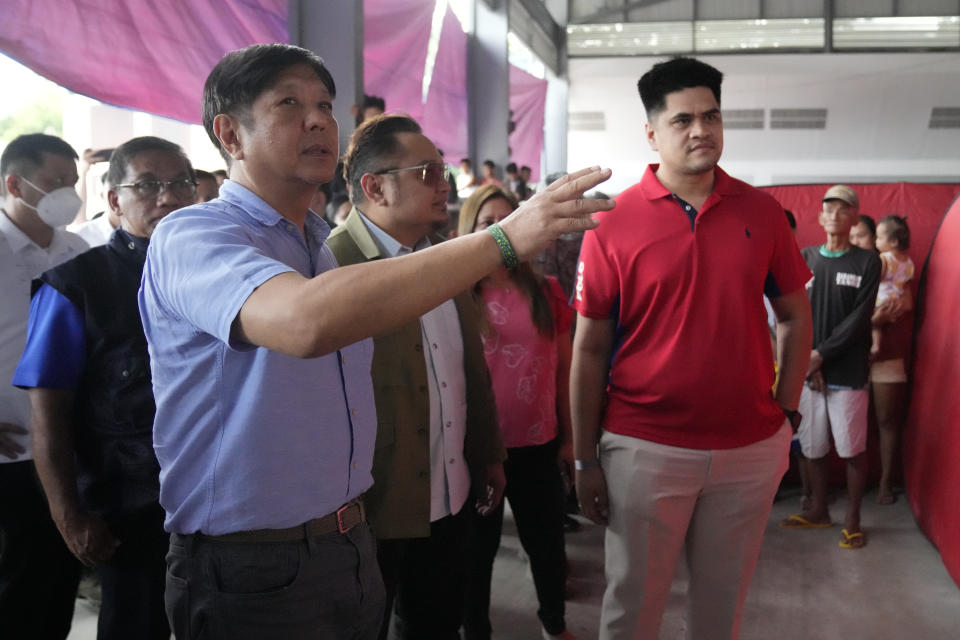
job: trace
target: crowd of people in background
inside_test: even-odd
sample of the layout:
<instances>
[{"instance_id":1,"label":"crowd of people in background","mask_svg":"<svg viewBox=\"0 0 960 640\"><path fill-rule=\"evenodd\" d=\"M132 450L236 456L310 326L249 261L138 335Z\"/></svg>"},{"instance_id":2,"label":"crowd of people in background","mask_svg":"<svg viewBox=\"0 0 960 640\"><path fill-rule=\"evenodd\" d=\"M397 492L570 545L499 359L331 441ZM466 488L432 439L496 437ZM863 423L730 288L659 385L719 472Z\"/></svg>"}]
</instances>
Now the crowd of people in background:
<instances>
[{"instance_id":1,"label":"crowd of people in background","mask_svg":"<svg viewBox=\"0 0 960 640\"><path fill-rule=\"evenodd\" d=\"M412 118L387 112L384 99L369 95L353 109L356 128L343 155L338 155L334 80L315 54L287 45L257 45L228 54L211 73L203 93L203 124L229 169L196 170L178 145L149 135L79 156L64 140L44 134L23 135L7 146L0 161L4 196L0 219L0 271L6 300L0 321L0 617L11 638L65 638L83 566L93 567L102 589L98 638L194 638L204 627L215 638L303 637L410 638L491 638L491 582L507 498L530 565L544 638L572 638L565 612L565 513L572 474L585 516L608 527L601 638L656 637L679 554L687 546L691 581L687 616L695 637L736 636L774 494L785 471L791 436L803 481L802 509L779 524L788 530L830 527L827 456L832 446L844 461L849 499L838 544L852 550L868 544L858 516L867 481L865 454L870 400L879 426L882 469L877 502L892 504L905 404L914 269L907 218L861 216L856 190L839 184L826 191L818 218L826 241L800 252L779 203L720 170L720 71L686 57L655 65L640 81L648 141L661 160L614 203L596 188L609 173L595 168L533 182L531 167L482 161L478 176L469 157L452 167ZM100 212L86 219L87 172L104 162ZM715 375L734 356L746 365L740 377ZM712 268L690 270L695 254Z\"/></svg>"}]
</instances>

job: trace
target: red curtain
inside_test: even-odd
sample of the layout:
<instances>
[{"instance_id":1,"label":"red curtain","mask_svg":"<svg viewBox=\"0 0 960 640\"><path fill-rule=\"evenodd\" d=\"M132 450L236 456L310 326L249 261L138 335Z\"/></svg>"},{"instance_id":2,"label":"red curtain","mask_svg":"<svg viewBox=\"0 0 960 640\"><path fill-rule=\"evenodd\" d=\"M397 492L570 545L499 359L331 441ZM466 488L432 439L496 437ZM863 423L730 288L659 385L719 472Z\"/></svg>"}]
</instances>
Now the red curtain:
<instances>
[{"instance_id":1,"label":"red curtain","mask_svg":"<svg viewBox=\"0 0 960 640\"><path fill-rule=\"evenodd\" d=\"M918 268L924 263L936 230L947 208L960 191L960 184L889 183L885 184L851 184L860 198L860 212L871 216L876 220L890 214L905 215L911 230L911 246L908 253ZM784 208L792 210L798 221L797 242L800 247L823 243L824 233L817 220L818 213L822 210L821 198L831 184L815 185L796 185L763 187L762 189L775 197Z\"/></svg>"},{"instance_id":2,"label":"red curtain","mask_svg":"<svg viewBox=\"0 0 960 640\"><path fill-rule=\"evenodd\" d=\"M852 185L860 196L861 210L877 219L891 213L906 214L911 230L911 246L908 252L922 274L914 284L919 288L909 399L909 413L904 440L904 477L911 506L921 528L939 550L944 563L954 580L960 585L960 425L960 395L955 391L960 375L960 217L960 185L896 183L886 184ZM817 220L823 195L830 184L763 187L798 219L797 240L800 247L821 243L825 235Z\"/></svg>"},{"instance_id":3,"label":"red curtain","mask_svg":"<svg viewBox=\"0 0 960 640\"><path fill-rule=\"evenodd\" d=\"M960 397L956 386L960 377L960 272L960 199L954 201L937 234L922 276L915 337L915 354L911 380L910 407L904 445L904 470L909 500L920 526L940 552L947 570L960 586L960 453Z\"/></svg>"}]
</instances>

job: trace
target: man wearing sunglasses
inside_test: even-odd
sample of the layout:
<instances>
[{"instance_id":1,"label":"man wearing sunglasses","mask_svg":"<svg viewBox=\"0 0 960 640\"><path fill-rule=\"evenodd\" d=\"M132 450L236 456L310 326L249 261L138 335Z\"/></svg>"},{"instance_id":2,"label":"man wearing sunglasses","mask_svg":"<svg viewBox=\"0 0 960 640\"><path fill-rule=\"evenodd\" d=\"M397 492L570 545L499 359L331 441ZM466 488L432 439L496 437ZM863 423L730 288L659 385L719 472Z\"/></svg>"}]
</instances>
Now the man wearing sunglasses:
<instances>
[{"instance_id":1,"label":"man wearing sunglasses","mask_svg":"<svg viewBox=\"0 0 960 640\"><path fill-rule=\"evenodd\" d=\"M170 212L195 202L194 170L178 145L156 137L139 137L122 144L112 153L108 173L108 204L121 223L106 243L44 273L34 285L26 347L12 383L28 390L33 410L34 461L56 525L71 552L100 577L102 599L98 627L99 640L133 638L168 640L170 631L164 611L164 559L170 538L163 529L164 514L159 502L159 467L152 445L154 406L147 348L136 300L149 239L157 223Z\"/></svg>"},{"instance_id":2,"label":"man wearing sunglasses","mask_svg":"<svg viewBox=\"0 0 960 640\"><path fill-rule=\"evenodd\" d=\"M529 258L562 232L595 227L589 215L613 204L577 199L610 174L597 168L581 171L547 190L502 222L502 230L457 239L403 257L339 267L326 243L330 228L308 208L319 186L332 178L338 159L338 124L333 116L334 80L320 59L310 51L286 44L261 44L229 53L213 68L204 85L203 122L209 136L231 167L217 199L175 212L160 223L151 239L139 299L150 354L156 404L154 445L161 467L161 500L171 536L165 602L177 638L244 639L375 638L379 632L385 598L373 538L359 497L370 488L377 420L370 371L373 337L403 327L505 263ZM416 171L399 173L395 178L416 179Z\"/></svg>"},{"instance_id":3,"label":"man wearing sunglasses","mask_svg":"<svg viewBox=\"0 0 960 640\"><path fill-rule=\"evenodd\" d=\"M365 496L367 515L377 537L379 562L387 594L381 638L387 638L393 612L394 638L457 638L463 608L466 543L472 508L491 509L499 503L505 484L502 462L505 456L476 316L468 291L463 293L375 340L372 373L378 422L373 469L374 485ZM345 158L345 173L354 207L345 223L332 233L328 243L340 265L350 265L415 253L443 241L433 234L449 221L446 204L450 188L441 155L414 120L400 114L367 119L353 134Z\"/></svg>"}]
</instances>

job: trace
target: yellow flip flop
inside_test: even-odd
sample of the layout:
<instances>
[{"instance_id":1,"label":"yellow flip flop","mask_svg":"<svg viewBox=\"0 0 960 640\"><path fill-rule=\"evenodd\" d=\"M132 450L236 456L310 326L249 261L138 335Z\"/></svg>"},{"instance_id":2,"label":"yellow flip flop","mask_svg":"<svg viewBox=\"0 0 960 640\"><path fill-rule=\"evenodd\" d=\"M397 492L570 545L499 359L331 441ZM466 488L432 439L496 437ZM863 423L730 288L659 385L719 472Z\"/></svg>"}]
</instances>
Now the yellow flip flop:
<instances>
[{"instance_id":1,"label":"yellow flip flop","mask_svg":"<svg viewBox=\"0 0 960 640\"><path fill-rule=\"evenodd\" d=\"M820 523L811 521L798 514L794 514L789 516L779 524L779 528L788 530L801 529L815 529L828 528L833 526L833 522L828 522Z\"/></svg>"},{"instance_id":2,"label":"yellow flip flop","mask_svg":"<svg viewBox=\"0 0 960 640\"><path fill-rule=\"evenodd\" d=\"M850 533L844 528L842 531L842 538L839 542L840 548L856 550L866 546L866 537L862 531L858 532Z\"/></svg>"}]
</instances>

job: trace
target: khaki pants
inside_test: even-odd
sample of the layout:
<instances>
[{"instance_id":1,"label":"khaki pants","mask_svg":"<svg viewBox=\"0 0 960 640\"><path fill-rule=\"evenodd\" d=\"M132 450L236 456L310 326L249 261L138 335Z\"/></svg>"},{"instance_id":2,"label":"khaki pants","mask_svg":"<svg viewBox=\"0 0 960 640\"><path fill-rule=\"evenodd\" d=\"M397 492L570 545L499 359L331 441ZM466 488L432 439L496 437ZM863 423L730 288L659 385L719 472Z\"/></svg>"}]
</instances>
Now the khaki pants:
<instances>
[{"instance_id":1,"label":"khaki pants","mask_svg":"<svg viewBox=\"0 0 960 640\"><path fill-rule=\"evenodd\" d=\"M742 611L778 483L787 469L791 431L787 422L774 436L744 447L725 450L699 450L674 447L604 432L600 442L600 454L609 493L610 517L605 541L607 586L602 605L600 639L656 639L681 550L685 548L690 577L687 605L687 639L737 639Z\"/></svg>"}]
</instances>

